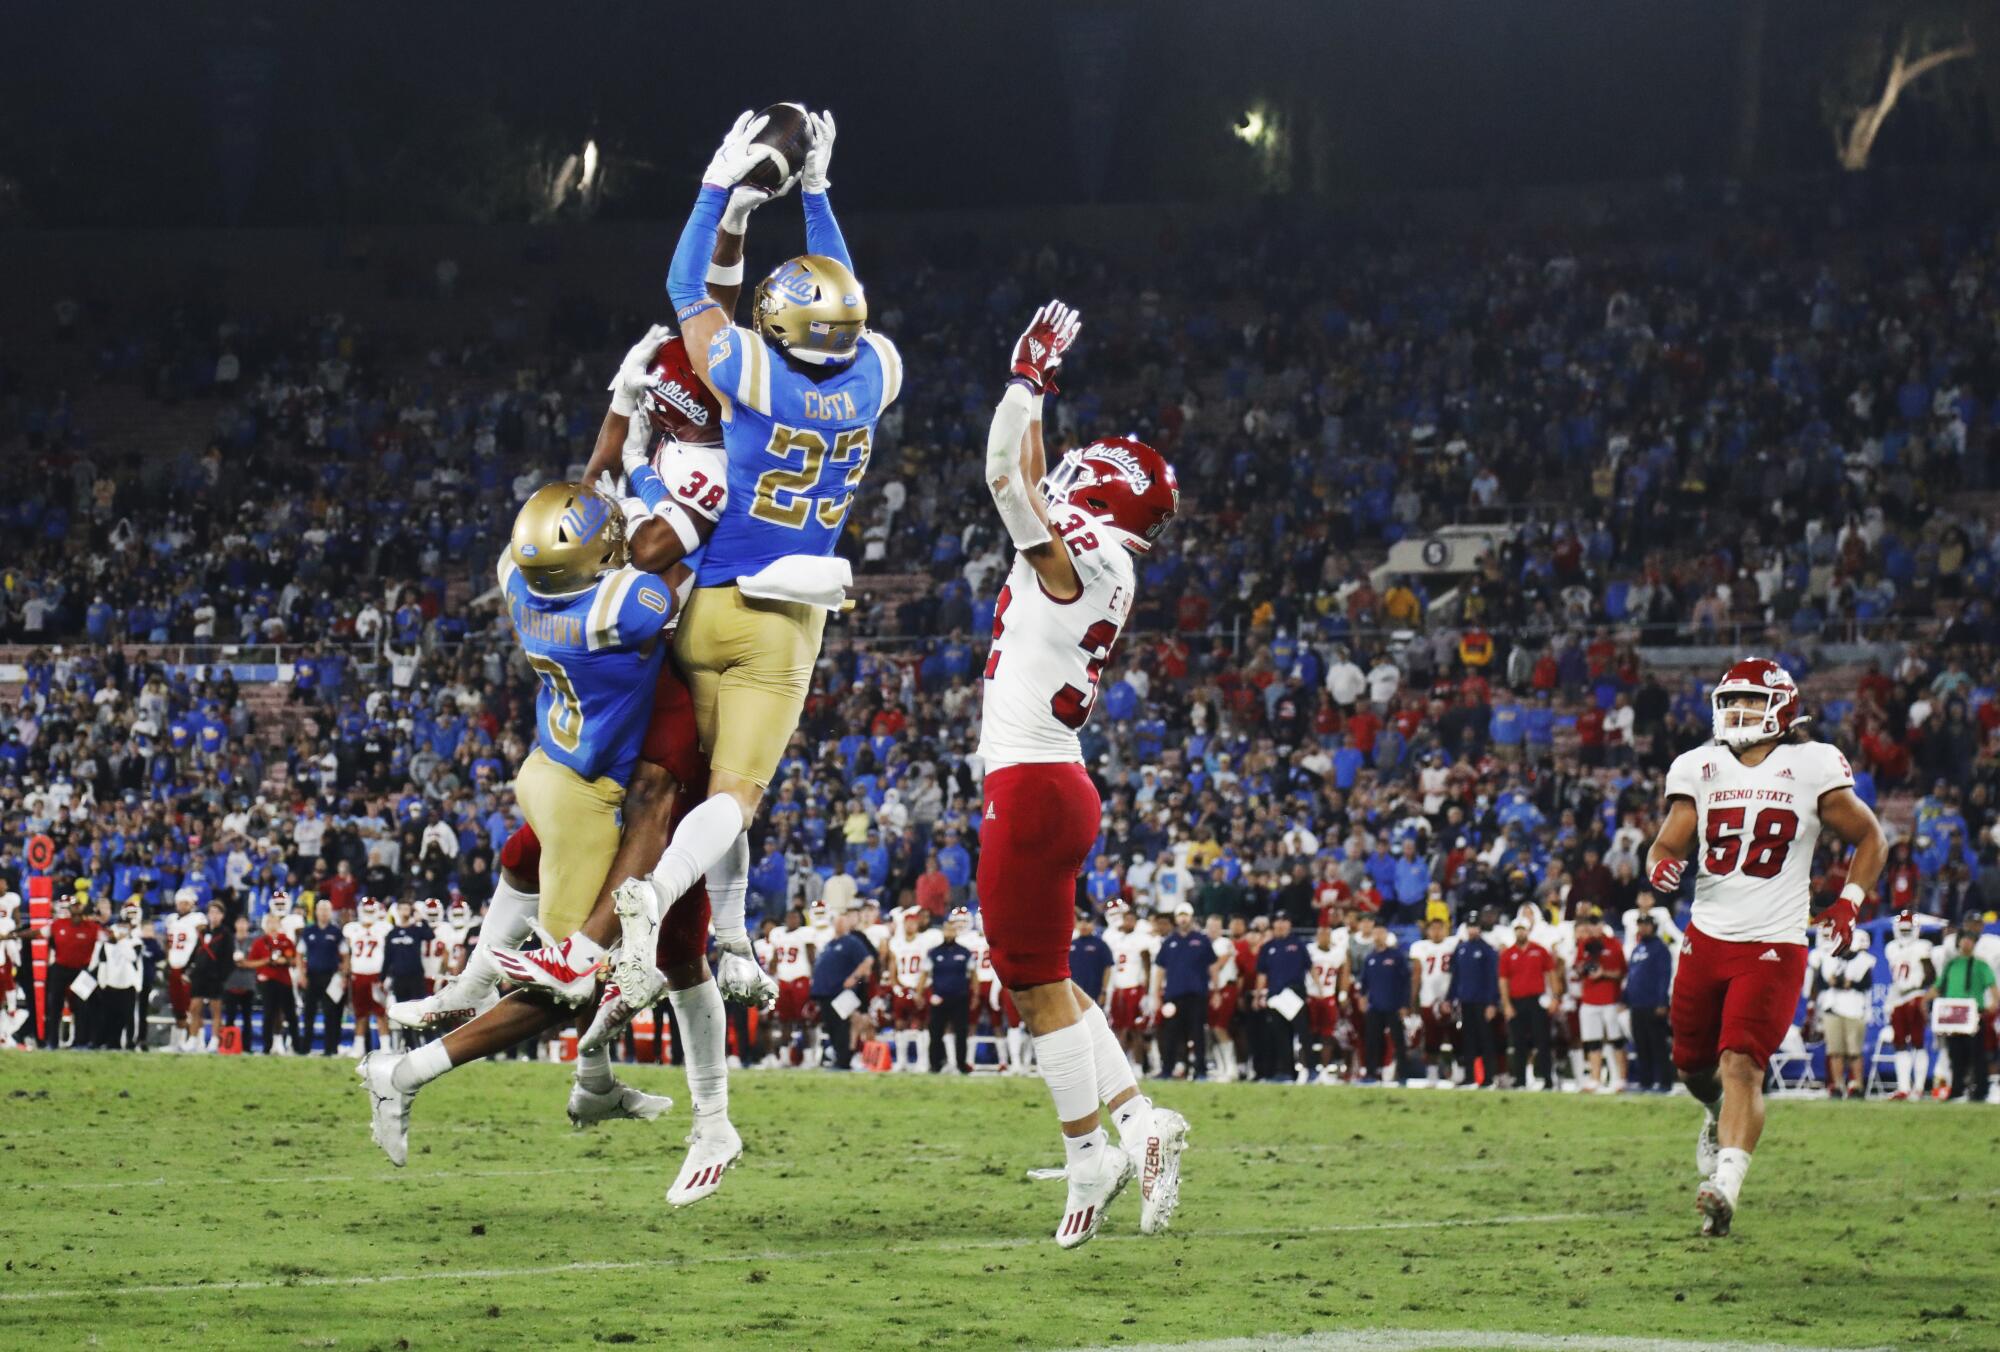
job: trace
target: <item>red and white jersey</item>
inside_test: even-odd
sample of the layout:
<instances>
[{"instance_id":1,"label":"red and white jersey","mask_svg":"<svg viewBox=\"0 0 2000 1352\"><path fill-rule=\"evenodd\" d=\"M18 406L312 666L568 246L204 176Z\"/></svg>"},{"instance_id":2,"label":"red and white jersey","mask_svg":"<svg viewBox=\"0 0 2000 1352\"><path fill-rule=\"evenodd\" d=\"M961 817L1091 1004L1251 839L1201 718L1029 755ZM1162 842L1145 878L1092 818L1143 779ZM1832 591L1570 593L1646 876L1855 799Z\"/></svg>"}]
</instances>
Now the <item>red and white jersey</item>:
<instances>
[{"instance_id":1,"label":"red and white jersey","mask_svg":"<svg viewBox=\"0 0 2000 1352\"><path fill-rule=\"evenodd\" d=\"M166 920L166 955L169 968L178 972L186 968L198 944L205 925L205 918L193 911L185 915L175 914Z\"/></svg>"},{"instance_id":2,"label":"red and white jersey","mask_svg":"<svg viewBox=\"0 0 2000 1352\"><path fill-rule=\"evenodd\" d=\"M1056 601L1047 593L1026 556L1018 553L995 606L992 644L985 669L982 726L978 751L988 772L1011 764L1082 762L1078 736L1096 699L1101 675L1134 600L1134 568L1122 545L1100 542L1089 519L1071 510L1076 523L1064 535L1083 590L1069 602Z\"/></svg>"},{"instance_id":3,"label":"red and white jersey","mask_svg":"<svg viewBox=\"0 0 2000 1352\"><path fill-rule=\"evenodd\" d=\"M1348 957L1345 936L1337 933L1325 949L1316 943L1308 944L1307 951L1310 963L1307 979L1307 994L1313 998L1330 999L1338 994L1341 975L1345 971Z\"/></svg>"},{"instance_id":4,"label":"red and white jersey","mask_svg":"<svg viewBox=\"0 0 2000 1352\"><path fill-rule=\"evenodd\" d=\"M1419 1002L1426 1006L1444 1002L1448 997L1450 982L1450 961L1457 944L1456 936L1448 936L1442 940L1434 942L1427 939L1419 939L1411 944L1409 950L1411 961L1419 966Z\"/></svg>"},{"instance_id":5,"label":"red and white jersey","mask_svg":"<svg viewBox=\"0 0 2000 1352\"><path fill-rule=\"evenodd\" d=\"M1236 983L1240 975L1236 958L1235 943L1226 937L1217 937L1212 942L1214 955L1222 964L1212 979L1212 989L1222 990Z\"/></svg>"},{"instance_id":6,"label":"red and white jersey","mask_svg":"<svg viewBox=\"0 0 2000 1352\"><path fill-rule=\"evenodd\" d=\"M811 978L813 946L816 942L813 931L802 926L795 929L779 929L772 932L770 940L772 953L768 970L780 982Z\"/></svg>"},{"instance_id":7,"label":"red and white jersey","mask_svg":"<svg viewBox=\"0 0 2000 1352\"><path fill-rule=\"evenodd\" d=\"M668 436L654 453L653 463L672 501L687 512L701 538L705 540L720 517L728 501L727 463L724 448L719 446L683 445ZM677 591L675 616L669 626L676 624L695 582L691 574Z\"/></svg>"},{"instance_id":8,"label":"red and white jersey","mask_svg":"<svg viewBox=\"0 0 2000 1352\"><path fill-rule=\"evenodd\" d=\"M836 931L830 923L809 923L803 930L807 942L811 944L816 952L823 951L836 938ZM879 951L879 945L871 943L871 951Z\"/></svg>"},{"instance_id":9,"label":"red and white jersey","mask_svg":"<svg viewBox=\"0 0 2000 1352\"><path fill-rule=\"evenodd\" d=\"M280 925L281 933L296 944L298 935L307 923L306 917L296 910L280 919Z\"/></svg>"},{"instance_id":10,"label":"red and white jersey","mask_svg":"<svg viewBox=\"0 0 2000 1352\"><path fill-rule=\"evenodd\" d=\"M924 930L913 936L898 931L888 941L892 964L892 978L896 988L911 991L919 989L923 982L925 960L930 951L941 942L942 934L934 930Z\"/></svg>"},{"instance_id":11,"label":"red and white jersey","mask_svg":"<svg viewBox=\"0 0 2000 1352\"><path fill-rule=\"evenodd\" d=\"M1885 946L1883 955L1887 963L1890 977L1888 1003L1892 1006L1899 1006L1920 998L1930 983L1926 976L1925 963L1934 959L1935 944L1917 935L1907 939L1893 939Z\"/></svg>"},{"instance_id":12,"label":"red and white jersey","mask_svg":"<svg viewBox=\"0 0 2000 1352\"><path fill-rule=\"evenodd\" d=\"M349 952L350 972L355 975L378 975L383 971L387 937L392 926L387 920L368 922L356 920L346 923L342 932Z\"/></svg>"},{"instance_id":13,"label":"red and white jersey","mask_svg":"<svg viewBox=\"0 0 2000 1352\"><path fill-rule=\"evenodd\" d=\"M425 944L422 958L425 975L434 980L450 974L452 952L463 944L463 932L447 922L432 927L432 938Z\"/></svg>"},{"instance_id":14,"label":"red and white jersey","mask_svg":"<svg viewBox=\"0 0 2000 1352\"><path fill-rule=\"evenodd\" d=\"M1141 926L1131 931L1111 930L1104 936L1114 955L1112 983L1114 989L1142 988L1147 982L1150 958L1157 949L1157 940L1147 927Z\"/></svg>"},{"instance_id":15,"label":"red and white jersey","mask_svg":"<svg viewBox=\"0 0 2000 1352\"><path fill-rule=\"evenodd\" d=\"M960 935L959 941L974 953L973 965L975 986L980 989L997 979L992 966L990 945L982 932L970 929Z\"/></svg>"},{"instance_id":16,"label":"red and white jersey","mask_svg":"<svg viewBox=\"0 0 2000 1352\"><path fill-rule=\"evenodd\" d=\"M1821 828L1818 806L1823 794L1855 784L1850 765L1836 747L1815 742L1777 744L1756 767L1745 766L1730 749L1712 743L1684 753L1673 762L1667 776L1666 797L1687 797L1698 813L1696 890L1690 920L1705 935L1728 942L1803 943L1809 923L1811 867Z\"/></svg>"}]
</instances>

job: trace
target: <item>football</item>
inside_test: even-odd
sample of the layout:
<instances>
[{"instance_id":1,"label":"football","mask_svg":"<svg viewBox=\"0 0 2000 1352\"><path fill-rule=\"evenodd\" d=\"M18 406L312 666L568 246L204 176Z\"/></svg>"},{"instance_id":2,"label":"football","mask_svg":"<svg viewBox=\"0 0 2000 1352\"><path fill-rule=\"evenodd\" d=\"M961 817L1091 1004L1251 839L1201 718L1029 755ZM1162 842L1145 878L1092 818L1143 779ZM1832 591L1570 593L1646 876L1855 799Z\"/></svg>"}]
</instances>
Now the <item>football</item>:
<instances>
[{"instance_id":1,"label":"football","mask_svg":"<svg viewBox=\"0 0 2000 1352\"><path fill-rule=\"evenodd\" d=\"M763 114L768 120L763 128L753 139L755 144L771 147L777 159L760 162L745 178L744 182L775 192L800 171L811 142L805 107L796 103L779 103L764 110Z\"/></svg>"}]
</instances>

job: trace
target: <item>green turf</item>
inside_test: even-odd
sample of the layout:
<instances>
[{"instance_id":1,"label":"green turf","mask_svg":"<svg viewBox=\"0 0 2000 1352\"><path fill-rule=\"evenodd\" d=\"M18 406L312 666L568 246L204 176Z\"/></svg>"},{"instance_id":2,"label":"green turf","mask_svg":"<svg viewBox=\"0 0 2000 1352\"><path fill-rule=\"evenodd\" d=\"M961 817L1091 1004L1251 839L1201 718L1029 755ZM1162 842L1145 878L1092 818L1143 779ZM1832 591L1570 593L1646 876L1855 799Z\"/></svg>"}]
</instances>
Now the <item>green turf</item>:
<instances>
[{"instance_id":1,"label":"green turf","mask_svg":"<svg viewBox=\"0 0 2000 1352\"><path fill-rule=\"evenodd\" d=\"M1136 1193L1121 1200L1095 1243L1065 1255L1048 1240L1062 1203L1061 1184L1025 1181L1023 1170L1060 1159L1039 1081L776 1073L738 1075L734 1114L751 1151L717 1197L677 1214L662 1203L688 1121L680 1074L645 1068L628 1076L679 1101L666 1119L573 1133L561 1114L567 1075L548 1065L473 1066L425 1090L415 1110L409 1168L393 1170L367 1140L365 1103L348 1061L0 1054L1 1347L543 1348L612 1342L741 1349L1064 1347L1341 1328L1459 1328L1766 1340L1819 1345L2000 1346L2000 1175L1994 1145L2000 1110L1927 1104L1776 1103L1733 1239L1693 1238L1690 1103L1254 1086L1170 1086L1163 1095L1192 1120L1184 1205L1170 1237L1138 1238ZM595 1261L633 1266L561 1272L519 1271ZM200 1291L194 1284L228 1281L285 1285ZM353 1276L420 1278L358 1285L318 1281Z\"/></svg>"}]
</instances>

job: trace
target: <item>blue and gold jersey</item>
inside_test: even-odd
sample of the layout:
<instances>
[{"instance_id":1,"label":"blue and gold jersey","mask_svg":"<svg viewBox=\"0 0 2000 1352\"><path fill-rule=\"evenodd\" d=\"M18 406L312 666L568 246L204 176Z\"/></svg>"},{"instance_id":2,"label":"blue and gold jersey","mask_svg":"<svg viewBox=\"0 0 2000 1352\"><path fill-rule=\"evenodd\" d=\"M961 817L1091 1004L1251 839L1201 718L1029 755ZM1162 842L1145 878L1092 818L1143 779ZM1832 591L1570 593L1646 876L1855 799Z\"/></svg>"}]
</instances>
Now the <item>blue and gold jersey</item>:
<instances>
[{"instance_id":1,"label":"blue and gold jersey","mask_svg":"<svg viewBox=\"0 0 2000 1352\"><path fill-rule=\"evenodd\" d=\"M697 578L700 586L725 585L788 555L833 555L849 508L869 463L875 423L901 392L902 362L893 343L867 330L852 362L809 374L786 361L753 332L734 326L722 330L710 343L709 366L712 385L730 397L723 423L729 462L729 507L708 543Z\"/></svg>"},{"instance_id":2,"label":"blue and gold jersey","mask_svg":"<svg viewBox=\"0 0 2000 1352\"><path fill-rule=\"evenodd\" d=\"M673 595L660 577L628 566L603 576L590 589L570 597L550 598L533 594L509 557L501 556L499 578L524 655L538 676L537 741L542 753L587 781L606 776L625 784L640 749L666 644L656 640L673 614Z\"/></svg>"}]
</instances>

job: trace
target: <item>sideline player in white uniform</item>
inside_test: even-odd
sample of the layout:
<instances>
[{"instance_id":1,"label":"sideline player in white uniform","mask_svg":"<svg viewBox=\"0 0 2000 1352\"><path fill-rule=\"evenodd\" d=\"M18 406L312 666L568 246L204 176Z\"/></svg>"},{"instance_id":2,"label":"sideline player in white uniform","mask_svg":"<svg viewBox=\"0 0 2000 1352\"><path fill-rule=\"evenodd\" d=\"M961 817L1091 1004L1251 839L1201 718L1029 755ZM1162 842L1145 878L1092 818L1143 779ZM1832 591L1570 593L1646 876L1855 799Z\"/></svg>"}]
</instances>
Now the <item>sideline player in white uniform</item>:
<instances>
[{"instance_id":1,"label":"sideline player in white uniform","mask_svg":"<svg viewBox=\"0 0 2000 1352\"><path fill-rule=\"evenodd\" d=\"M1308 1008L1312 1033L1319 1046L1319 1064L1315 1078L1322 1084L1339 1083L1339 1077L1331 1067L1338 1050L1337 1032L1340 1016L1340 1000L1346 981L1349 955L1347 930L1322 923L1306 951L1310 963L1307 979ZM1231 955L1229 965L1233 969L1233 945L1229 945Z\"/></svg>"},{"instance_id":2,"label":"sideline player in white uniform","mask_svg":"<svg viewBox=\"0 0 2000 1352\"><path fill-rule=\"evenodd\" d=\"M350 1000L355 1029L355 1053L358 1058L366 1056L371 1023L378 1031L378 1045L386 1050L394 1045L381 994L381 976L386 958L387 940L391 925L384 917L382 902L372 897L362 899L357 912L358 918L342 927Z\"/></svg>"},{"instance_id":3,"label":"sideline player in white uniform","mask_svg":"<svg viewBox=\"0 0 2000 1352\"><path fill-rule=\"evenodd\" d=\"M786 923L771 933L771 972L779 987L774 1016L779 1025L780 1043L779 1064L793 1067L817 1065L817 1023L806 1016L806 1007L809 1002L812 967L818 951L816 932L804 924L796 909L787 913Z\"/></svg>"},{"instance_id":4,"label":"sideline player in white uniform","mask_svg":"<svg viewBox=\"0 0 2000 1352\"><path fill-rule=\"evenodd\" d=\"M1054 301L1040 309L1014 347L1011 379L991 422L986 453L986 481L1016 554L997 602L985 680L980 754L986 767L978 888L994 969L1023 1016L1063 1128L1069 1199L1055 1238L1065 1249L1084 1243L1096 1233L1104 1211L1136 1172L1141 1174L1141 1231L1157 1234L1168 1226L1177 1198L1186 1120L1141 1096L1123 1051L1095 1001L1068 978L1076 880L1100 833L1102 803L1084 767L1078 733L1096 700L1098 683L1132 605L1136 575L1127 551L1148 551L1178 510L1179 491L1172 469L1154 449L1131 439L1108 439L1071 451L1044 476L1040 403L1081 322L1066 306ZM1099 1104L1110 1106L1122 1144L1110 1145L1100 1124Z\"/></svg>"},{"instance_id":5,"label":"sideline player in white uniform","mask_svg":"<svg viewBox=\"0 0 2000 1352\"><path fill-rule=\"evenodd\" d=\"M926 958L942 939L942 933L922 926L925 913L915 906L903 912L898 923L879 950L890 977L895 1063L897 1070L924 1071L924 1042L928 1011L923 998Z\"/></svg>"},{"instance_id":6,"label":"sideline player in white uniform","mask_svg":"<svg viewBox=\"0 0 2000 1352\"><path fill-rule=\"evenodd\" d=\"M1883 950L1890 977L1887 1001L1898 1087L1891 1099L1906 1100L1925 1091L1924 1057L1927 1023L1926 996L1934 976L1935 946L1920 934L1914 912L1899 912L1893 924L1893 936Z\"/></svg>"},{"instance_id":7,"label":"sideline player in white uniform","mask_svg":"<svg viewBox=\"0 0 2000 1352\"><path fill-rule=\"evenodd\" d=\"M1731 666L1711 693L1714 742L1681 754L1668 770L1666 818L1648 856L1648 883L1665 898L1678 893L1688 857L1700 851L1692 912L1674 981L1671 1009L1675 1067L1706 1113L1697 1146L1701 1234L1726 1236L1765 1116L1763 1082L1769 1059L1789 1029L1806 968L1812 861L1823 827L1854 848L1846 887L1821 918L1843 950L1851 944L1859 905L1879 879L1887 846L1874 813L1854 794L1852 770L1837 748L1809 739L1798 689L1790 674L1769 659L1748 659Z\"/></svg>"},{"instance_id":8,"label":"sideline player in white uniform","mask_svg":"<svg viewBox=\"0 0 2000 1352\"><path fill-rule=\"evenodd\" d=\"M1151 984L1151 963L1158 946L1149 926L1139 926L1137 912L1121 899L1115 899L1106 906L1107 931L1104 937L1113 954L1110 1006L1107 1019L1135 1073L1143 1073L1147 1052L1147 999Z\"/></svg>"},{"instance_id":9,"label":"sideline player in white uniform","mask_svg":"<svg viewBox=\"0 0 2000 1352\"><path fill-rule=\"evenodd\" d=\"M201 1019L198 1012L194 1012L187 969L207 922L206 917L196 906L198 895L193 887L181 887L174 896L175 912L166 922L167 984L170 1004L176 1018L176 1029L170 1049L176 1053L200 1050Z\"/></svg>"},{"instance_id":10,"label":"sideline player in white uniform","mask_svg":"<svg viewBox=\"0 0 2000 1352\"><path fill-rule=\"evenodd\" d=\"M1456 936L1447 934L1444 920L1434 918L1424 926L1424 937L1412 942L1408 951L1411 974L1411 1001L1419 1016L1422 1041L1426 1057L1426 1083L1438 1082L1440 1065L1450 1066L1455 1052L1455 1024L1446 1007L1451 981L1451 956L1457 945Z\"/></svg>"}]
</instances>

